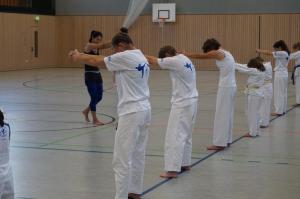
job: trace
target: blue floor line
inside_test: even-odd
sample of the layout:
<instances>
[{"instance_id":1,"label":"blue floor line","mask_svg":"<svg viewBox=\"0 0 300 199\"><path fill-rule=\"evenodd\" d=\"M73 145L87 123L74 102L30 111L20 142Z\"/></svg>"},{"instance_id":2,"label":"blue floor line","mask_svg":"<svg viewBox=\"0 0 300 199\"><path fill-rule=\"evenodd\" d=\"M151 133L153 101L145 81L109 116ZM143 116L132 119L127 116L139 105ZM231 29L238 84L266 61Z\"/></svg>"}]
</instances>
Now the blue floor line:
<instances>
[{"instance_id":1,"label":"blue floor line","mask_svg":"<svg viewBox=\"0 0 300 199\"><path fill-rule=\"evenodd\" d=\"M169 181L170 181L174 178L170 178L168 179L162 180L162 181L152 186L144 191L141 195L143 196L161 186ZM199 164L205 160L220 152L225 150L218 150L220 151L215 151L209 154L203 158L197 161L190 166L193 167ZM295 108L297 107L295 106L291 106L286 112L286 114ZM279 118L281 117L285 115L283 115L281 116L276 116L276 117L271 119L270 122L270 123ZM244 136L242 136L232 142L232 144L233 144L238 141L244 138ZM177 175L180 175L187 171L183 171L184 172L181 172Z\"/></svg>"}]
</instances>

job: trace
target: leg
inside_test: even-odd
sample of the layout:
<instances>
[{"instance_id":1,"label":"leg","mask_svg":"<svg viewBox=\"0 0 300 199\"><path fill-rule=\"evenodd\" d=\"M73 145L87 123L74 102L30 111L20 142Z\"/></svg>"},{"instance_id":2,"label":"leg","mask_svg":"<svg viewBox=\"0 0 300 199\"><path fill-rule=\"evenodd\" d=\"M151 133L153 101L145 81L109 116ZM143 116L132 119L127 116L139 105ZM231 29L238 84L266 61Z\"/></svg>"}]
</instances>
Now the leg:
<instances>
[{"instance_id":1,"label":"leg","mask_svg":"<svg viewBox=\"0 0 300 199\"><path fill-rule=\"evenodd\" d=\"M249 129L249 134L247 134L246 137L249 137L250 134L251 137L255 137L259 135L259 108L261 100L262 99L258 96L252 95L248 95L247 113L247 117Z\"/></svg>"},{"instance_id":2,"label":"leg","mask_svg":"<svg viewBox=\"0 0 300 199\"><path fill-rule=\"evenodd\" d=\"M285 80L286 78L279 75L275 72L274 85L274 99L275 113L271 114L273 115L277 115L279 116L283 114L284 114L286 107L285 109L286 103L287 93L286 82Z\"/></svg>"},{"instance_id":3,"label":"leg","mask_svg":"<svg viewBox=\"0 0 300 199\"><path fill-rule=\"evenodd\" d=\"M141 114L135 113L131 113L120 117L119 119L117 132L116 132L114 149L113 160L113 167L115 175L116 191L115 199L127 199L131 179L132 179L131 175L132 169L132 162L133 152L137 145L137 141L140 135L139 124L143 124L144 118Z\"/></svg>"},{"instance_id":4,"label":"leg","mask_svg":"<svg viewBox=\"0 0 300 199\"><path fill-rule=\"evenodd\" d=\"M295 83L296 97L296 104L299 105L300 105L300 76L295 76Z\"/></svg>"},{"instance_id":5,"label":"leg","mask_svg":"<svg viewBox=\"0 0 300 199\"><path fill-rule=\"evenodd\" d=\"M89 84L88 85L88 89L91 99L90 104L90 108L93 120L93 124L96 125L103 125L104 123L98 120L96 112L96 105L97 105L100 100L101 102L103 90L102 84L98 82L93 82Z\"/></svg>"},{"instance_id":6,"label":"leg","mask_svg":"<svg viewBox=\"0 0 300 199\"><path fill-rule=\"evenodd\" d=\"M90 111L90 106L86 107L82 112L83 116L84 115L86 122L90 122L90 120L88 116L88 115Z\"/></svg>"},{"instance_id":7,"label":"leg","mask_svg":"<svg viewBox=\"0 0 300 199\"><path fill-rule=\"evenodd\" d=\"M192 136L194 125L196 121L197 113L197 109L198 101L197 101L190 105L190 107L189 110L186 110L187 115L186 116L187 119L186 124L186 130L187 136L184 148L182 163L181 167L181 171L191 170L190 169L191 162L192 146Z\"/></svg>"},{"instance_id":8,"label":"leg","mask_svg":"<svg viewBox=\"0 0 300 199\"><path fill-rule=\"evenodd\" d=\"M230 106L234 105L233 98L231 97L234 97L233 92L237 88L227 88L219 87L217 95L217 99L215 117L214 121L213 138L213 145L206 148L209 150L220 150L224 149L227 145L229 139L229 135L231 131L231 124L232 108L234 108Z\"/></svg>"},{"instance_id":9,"label":"leg","mask_svg":"<svg viewBox=\"0 0 300 199\"><path fill-rule=\"evenodd\" d=\"M143 190L143 183L144 173L145 161L146 147L148 139L148 130L150 125L151 119L151 110L141 112L137 113L139 119L138 128L139 134L137 138L135 147L132 154L132 161L131 165L132 165L130 176L129 187L129 193L133 195L140 196ZM137 198L139 197L134 197Z\"/></svg>"},{"instance_id":10,"label":"leg","mask_svg":"<svg viewBox=\"0 0 300 199\"><path fill-rule=\"evenodd\" d=\"M164 167L165 172L160 175L160 177L167 178L173 177L171 178L177 177L177 173L181 170L182 156L184 145L180 136L180 133L183 131L182 126L182 114L184 110L183 108L178 108L172 105L171 109L165 138L165 151L164 155L165 169Z\"/></svg>"}]
</instances>

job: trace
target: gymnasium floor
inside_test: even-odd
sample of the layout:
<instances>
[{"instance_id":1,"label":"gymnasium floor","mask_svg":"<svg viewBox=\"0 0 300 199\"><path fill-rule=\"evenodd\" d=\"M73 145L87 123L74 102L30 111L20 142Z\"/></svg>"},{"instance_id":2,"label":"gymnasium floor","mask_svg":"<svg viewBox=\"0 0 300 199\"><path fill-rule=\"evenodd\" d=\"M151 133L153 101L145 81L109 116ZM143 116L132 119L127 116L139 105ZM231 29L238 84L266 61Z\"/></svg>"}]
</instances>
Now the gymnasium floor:
<instances>
[{"instance_id":1,"label":"gymnasium floor","mask_svg":"<svg viewBox=\"0 0 300 199\"><path fill-rule=\"evenodd\" d=\"M83 83L83 70L78 68L66 69L53 68L20 71L0 72L0 105L6 113L7 120L10 124L12 129L11 150L11 162L13 167L16 195L16 199L112 199L114 195L114 177L111 163L115 130L116 106L116 92L112 85L112 74L102 69L106 89L102 103L98 107L99 117L108 124L99 127L95 127L84 122L81 112L88 103L89 98ZM295 100L294 87L289 83L289 95L288 99L289 111L284 117L272 118L271 126L263 130L258 138L241 138L247 131L247 126L244 110L245 97L242 91L245 84L246 77L237 73L238 89L236 100L234 131L234 142L230 148L220 152L207 151L206 146L211 144L212 138L212 132L218 76L218 72L207 72L199 71L197 75L199 98L198 116L193 137L193 159L194 165L191 171L183 173L176 179L166 181L158 177L163 170L163 156L164 138L170 107L171 83L167 71L156 71L152 70L150 78L151 99L152 111L152 124L150 128L145 170L144 199L254 199L300 199L300 107L293 107Z\"/></svg>"}]
</instances>

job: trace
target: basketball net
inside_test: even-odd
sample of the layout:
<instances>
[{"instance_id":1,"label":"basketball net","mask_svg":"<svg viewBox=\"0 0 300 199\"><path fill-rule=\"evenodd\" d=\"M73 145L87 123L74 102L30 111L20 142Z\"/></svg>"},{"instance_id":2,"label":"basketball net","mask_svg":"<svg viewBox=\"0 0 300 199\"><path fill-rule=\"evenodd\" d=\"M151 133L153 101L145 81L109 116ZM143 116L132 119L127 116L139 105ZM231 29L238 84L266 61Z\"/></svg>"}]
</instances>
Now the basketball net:
<instances>
[{"instance_id":1,"label":"basketball net","mask_svg":"<svg viewBox=\"0 0 300 199\"><path fill-rule=\"evenodd\" d=\"M163 28L165 23L165 20L167 19L161 18L158 19L159 27L162 28Z\"/></svg>"}]
</instances>

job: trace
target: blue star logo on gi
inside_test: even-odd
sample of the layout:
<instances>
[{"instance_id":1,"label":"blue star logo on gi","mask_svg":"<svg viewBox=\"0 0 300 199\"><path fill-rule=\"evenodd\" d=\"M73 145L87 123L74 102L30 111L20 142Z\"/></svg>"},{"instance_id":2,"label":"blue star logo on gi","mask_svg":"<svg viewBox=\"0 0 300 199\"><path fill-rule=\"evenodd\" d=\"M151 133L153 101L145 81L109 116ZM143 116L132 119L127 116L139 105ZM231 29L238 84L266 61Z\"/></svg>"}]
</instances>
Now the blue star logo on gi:
<instances>
[{"instance_id":1,"label":"blue star logo on gi","mask_svg":"<svg viewBox=\"0 0 300 199\"><path fill-rule=\"evenodd\" d=\"M187 69L188 67L192 72L192 64L191 63L187 63L184 65Z\"/></svg>"},{"instance_id":2,"label":"blue star logo on gi","mask_svg":"<svg viewBox=\"0 0 300 199\"><path fill-rule=\"evenodd\" d=\"M145 69L146 65L148 67L148 64L146 63L142 64L139 64L138 67L136 67L137 70L142 72L142 78L143 78L145 70L147 71L148 71L148 68L147 68Z\"/></svg>"},{"instance_id":3,"label":"blue star logo on gi","mask_svg":"<svg viewBox=\"0 0 300 199\"><path fill-rule=\"evenodd\" d=\"M0 133L0 137L5 137L7 134L8 133L4 130L6 129L1 129Z\"/></svg>"}]
</instances>

